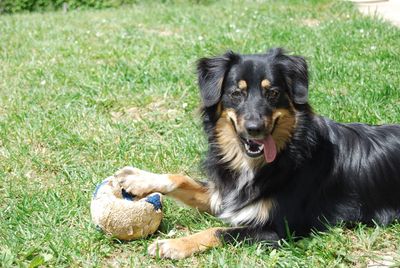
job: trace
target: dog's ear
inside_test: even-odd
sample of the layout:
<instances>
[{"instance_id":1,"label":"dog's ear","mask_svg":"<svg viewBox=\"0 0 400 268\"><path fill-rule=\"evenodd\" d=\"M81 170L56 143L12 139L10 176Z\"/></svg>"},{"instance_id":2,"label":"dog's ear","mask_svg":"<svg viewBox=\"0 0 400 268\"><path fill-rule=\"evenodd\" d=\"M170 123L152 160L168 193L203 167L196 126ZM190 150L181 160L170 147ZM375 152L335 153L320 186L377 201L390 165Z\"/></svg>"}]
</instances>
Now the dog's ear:
<instances>
[{"instance_id":1,"label":"dog's ear","mask_svg":"<svg viewBox=\"0 0 400 268\"><path fill-rule=\"evenodd\" d=\"M299 56L288 56L290 60L289 69L289 73L290 81L288 81L288 85L291 90L294 102L298 104L306 104L308 101L308 69L307 64L305 59Z\"/></svg>"},{"instance_id":2,"label":"dog's ear","mask_svg":"<svg viewBox=\"0 0 400 268\"><path fill-rule=\"evenodd\" d=\"M197 66L198 82L200 89L201 96L205 107L210 107L218 103L222 94L222 89L224 78L226 73L229 69L232 64L239 58L239 55L232 52L233 51L227 51L224 55L211 58L203 58L197 61Z\"/></svg>"},{"instance_id":3,"label":"dog's ear","mask_svg":"<svg viewBox=\"0 0 400 268\"><path fill-rule=\"evenodd\" d=\"M303 57L297 56L288 55L284 53L283 49L276 49L269 52L275 54L275 57L280 68L279 68L285 77L286 82L289 88L290 94L292 95L293 101L297 104L306 104L308 101L308 69L306 61Z\"/></svg>"}]
</instances>

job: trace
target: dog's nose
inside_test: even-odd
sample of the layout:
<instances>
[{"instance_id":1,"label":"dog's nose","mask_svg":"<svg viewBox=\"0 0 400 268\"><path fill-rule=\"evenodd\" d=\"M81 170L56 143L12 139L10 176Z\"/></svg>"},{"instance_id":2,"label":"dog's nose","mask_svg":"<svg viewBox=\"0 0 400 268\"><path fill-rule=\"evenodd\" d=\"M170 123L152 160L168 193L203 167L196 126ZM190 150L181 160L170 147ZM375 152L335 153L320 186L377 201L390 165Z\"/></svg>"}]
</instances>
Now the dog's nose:
<instances>
[{"instance_id":1,"label":"dog's nose","mask_svg":"<svg viewBox=\"0 0 400 268\"><path fill-rule=\"evenodd\" d=\"M245 122L245 127L248 134L252 136L256 136L261 134L264 132L265 128L264 122L261 120L249 120Z\"/></svg>"}]
</instances>

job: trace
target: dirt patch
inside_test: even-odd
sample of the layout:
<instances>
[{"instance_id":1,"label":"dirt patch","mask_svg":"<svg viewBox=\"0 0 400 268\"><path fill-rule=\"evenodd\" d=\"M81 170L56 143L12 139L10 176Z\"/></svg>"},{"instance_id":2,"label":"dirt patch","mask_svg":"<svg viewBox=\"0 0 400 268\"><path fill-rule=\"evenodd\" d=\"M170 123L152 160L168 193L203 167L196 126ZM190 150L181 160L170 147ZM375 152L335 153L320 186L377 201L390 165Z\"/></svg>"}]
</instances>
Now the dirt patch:
<instances>
[{"instance_id":1,"label":"dirt patch","mask_svg":"<svg viewBox=\"0 0 400 268\"><path fill-rule=\"evenodd\" d=\"M179 31L175 29L170 29L165 27L157 28L148 28L143 25L144 24L140 24L137 26L141 29L140 30L147 34L162 36L162 37L177 36L179 35Z\"/></svg>"},{"instance_id":2,"label":"dirt patch","mask_svg":"<svg viewBox=\"0 0 400 268\"><path fill-rule=\"evenodd\" d=\"M309 27L318 27L320 25L320 21L316 19L303 19L301 23L306 26Z\"/></svg>"},{"instance_id":3,"label":"dirt patch","mask_svg":"<svg viewBox=\"0 0 400 268\"><path fill-rule=\"evenodd\" d=\"M124 108L120 110L110 112L111 118L116 122L120 121L129 120L135 122L143 120L157 121L162 120L170 120L174 119L181 114L187 105L186 103L166 101L162 100L158 100L149 103L141 107L136 107L136 106Z\"/></svg>"}]
</instances>

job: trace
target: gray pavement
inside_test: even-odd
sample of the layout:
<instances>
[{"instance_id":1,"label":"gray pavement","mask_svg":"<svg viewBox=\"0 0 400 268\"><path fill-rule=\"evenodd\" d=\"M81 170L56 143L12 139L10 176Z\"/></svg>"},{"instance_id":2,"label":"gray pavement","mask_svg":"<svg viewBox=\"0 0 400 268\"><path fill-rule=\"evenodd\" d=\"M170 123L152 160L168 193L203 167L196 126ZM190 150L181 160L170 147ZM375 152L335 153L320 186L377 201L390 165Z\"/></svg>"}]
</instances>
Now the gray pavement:
<instances>
[{"instance_id":1,"label":"gray pavement","mask_svg":"<svg viewBox=\"0 0 400 268\"><path fill-rule=\"evenodd\" d=\"M361 13L371 16L377 16L382 18L390 22L395 26L400 27L400 0L350 0L357 6Z\"/></svg>"}]
</instances>

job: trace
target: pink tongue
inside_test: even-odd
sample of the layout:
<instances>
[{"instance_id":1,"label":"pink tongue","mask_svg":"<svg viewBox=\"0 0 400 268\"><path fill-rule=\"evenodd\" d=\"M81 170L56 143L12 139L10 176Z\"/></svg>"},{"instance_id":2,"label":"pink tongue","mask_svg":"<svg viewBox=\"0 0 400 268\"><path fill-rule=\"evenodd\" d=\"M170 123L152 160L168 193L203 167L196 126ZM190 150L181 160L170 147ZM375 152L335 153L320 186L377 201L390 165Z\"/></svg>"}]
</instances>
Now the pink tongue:
<instances>
[{"instance_id":1,"label":"pink tongue","mask_svg":"<svg viewBox=\"0 0 400 268\"><path fill-rule=\"evenodd\" d=\"M256 142L264 145L264 154L266 162L269 163L273 162L277 154L276 147L275 143L272 137L272 135L269 135L267 138L261 141L258 141Z\"/></svg>"}]
</instances>

